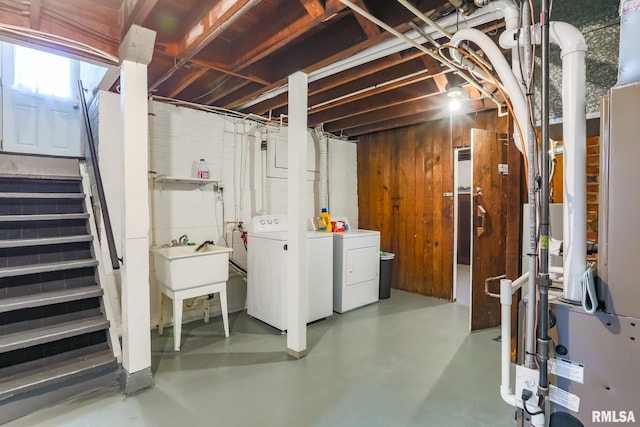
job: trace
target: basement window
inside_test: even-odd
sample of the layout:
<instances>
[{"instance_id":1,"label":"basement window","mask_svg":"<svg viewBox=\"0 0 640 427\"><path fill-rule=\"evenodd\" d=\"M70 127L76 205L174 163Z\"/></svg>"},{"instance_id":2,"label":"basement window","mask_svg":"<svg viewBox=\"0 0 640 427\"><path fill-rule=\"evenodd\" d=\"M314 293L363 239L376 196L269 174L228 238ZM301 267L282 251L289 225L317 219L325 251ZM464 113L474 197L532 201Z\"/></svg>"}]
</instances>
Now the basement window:
<instances>
[{"instance_id":1,"label":"basement window","mask_svg":"<svg viewBox=\"0 0 640 427\"><path fill-rule=\"evenodd\" d=\"M67 99L72 97L71 79L72 67L72 62L70 59L49 53L36 50L20 46L15 46L14 51L14 78L13 89L23 92L44 96Z\"/></svg>"}]
</instances>

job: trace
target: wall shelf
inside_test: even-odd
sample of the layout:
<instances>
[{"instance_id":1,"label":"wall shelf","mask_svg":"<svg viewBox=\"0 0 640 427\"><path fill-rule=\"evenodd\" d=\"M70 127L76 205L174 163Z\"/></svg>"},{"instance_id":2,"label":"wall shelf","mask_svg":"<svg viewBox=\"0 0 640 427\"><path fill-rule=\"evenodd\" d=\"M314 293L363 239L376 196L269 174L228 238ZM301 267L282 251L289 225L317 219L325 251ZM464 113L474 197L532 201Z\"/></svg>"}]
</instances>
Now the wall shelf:
<instances>
[{"instance_id":1,"label":"wall shelf","mask_svg":"<svg viewBox=\"0 0 640 427\"><path fill-rule=\"evenodd\" d=\"M214 186L218 184L217 180L195 178L160 175L154 178L154 182L161 183L163 186L167 183L173 183L195 185L201 187L206 185L213 184Z\"/></svg>"}]
</instances>

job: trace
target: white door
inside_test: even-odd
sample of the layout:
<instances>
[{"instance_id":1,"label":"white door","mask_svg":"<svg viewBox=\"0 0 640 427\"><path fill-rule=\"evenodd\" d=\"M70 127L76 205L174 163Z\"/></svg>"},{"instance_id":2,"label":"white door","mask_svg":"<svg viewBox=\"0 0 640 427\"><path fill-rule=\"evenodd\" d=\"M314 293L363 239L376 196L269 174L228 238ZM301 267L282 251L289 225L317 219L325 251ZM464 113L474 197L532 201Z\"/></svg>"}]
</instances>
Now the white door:
<instances>
[{"instance_id":1,"label":"white door","mask_svg":"<svg viewBox=\"0 0 640 427\"><path fill-rule=\"evenodd\" d=\"M79 63L75 61L32 50L3 43L2 48L2 94L3 98L2 119L2 150L8 152L27 153L60 156L82 157L84 153L84 140L82 136L82 111L79 105L76 83L79 75Z\"/></svg>"}]
</instances>

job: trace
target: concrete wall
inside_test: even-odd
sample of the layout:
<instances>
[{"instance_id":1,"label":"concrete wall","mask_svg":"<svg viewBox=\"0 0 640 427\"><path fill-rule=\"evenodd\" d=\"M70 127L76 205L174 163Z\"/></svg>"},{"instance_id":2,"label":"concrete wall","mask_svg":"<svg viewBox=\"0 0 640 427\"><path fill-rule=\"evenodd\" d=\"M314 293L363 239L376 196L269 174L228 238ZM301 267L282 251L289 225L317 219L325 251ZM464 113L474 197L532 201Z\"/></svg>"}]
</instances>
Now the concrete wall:
<instances>
[{"instance_id":1,"label":"concrete wall","mask_svg":"<svg viewBox=\"0 0 640 427\"><path fill-rule=\"evenodd\" d=\"M244 251L244 245L232 242L232 226L237 220L249 224L253 216L260 213L286 213L287 199L286 168L286 130L276 126L265 127L255 122L241 120L220 114L151 101L149 109L150 117L150 136L149 193L152 209L150 234L152 245L162 246L185 234L194 242L212 240L219 244L233 246L236 252ZM119 95L100 91L98 112L100 162L117 244L119 248L121 224L118 212L122 209L120 190L126 183L122 182L120 135ZM333 216L348 216L353 226L357 226L358 209L357 198L356 144L331 138L329 142L330 208ZM197 163L200 158L205 158L210 171L210 178L222 182L222 194L211 184L201 186L188 183L153 181L158 175L180 178L196 177ZM306 215L310 217L318 212L317 187L317 148L309 134L310 154L307 164L307 190L315 195ZM246 285L243 277L231 270L228 286L229 311L236 311L245 309ZM150 265L152 325L157 325L159 317L159 302L153 265ZM266 196L262 201L262 163L260 143L263 139L267 141ZM110 272L113 283L113 305L120 308L118 272ZM184 311L185 322L202 316L201 305L193 309ZM211 307L213 316L219 313L218 300L214 299ZM236 253L233 258L245 260L242 253Z\"/></svg>"}]
</instances>

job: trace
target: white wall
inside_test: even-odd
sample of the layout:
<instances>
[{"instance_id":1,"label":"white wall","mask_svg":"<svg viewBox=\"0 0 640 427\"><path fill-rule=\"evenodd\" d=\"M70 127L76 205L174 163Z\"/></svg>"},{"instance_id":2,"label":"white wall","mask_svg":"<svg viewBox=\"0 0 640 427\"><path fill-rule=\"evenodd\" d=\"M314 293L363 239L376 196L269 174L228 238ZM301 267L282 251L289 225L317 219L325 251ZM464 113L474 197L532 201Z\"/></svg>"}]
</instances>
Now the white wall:
<instances>
[{"instance_id":1,"label":"white wall","mask_svg":"<svg viewBox=\"0 0 640 427\"><path fill-rule=\"evenodd\" d=\"M252 217L260 213L286 213L287 199L286 166L286 130L276 126L266 127L251 121L245 121L223 115L157 102L150 102L150 196L152 200L151 237L152 245L164 245L184 234L188 235L190 241L199 243L208 239L224 245L225 228L231 230L236 220L249 224ZM357 184L356 147L353 143L330 138L329 147L329 175L330 209L333 216L348 216L353 227L357 226ZM99 124L100 161L110 210L120 211L119 190L124 184L121 177L121 156L118 138L119 98L117 94L100 91ZM197 162L201 157L206 159L210 172L210 178L222 182L223 196L216 192L213 185L198 186L193 184L153 182L153 177L164 175L176 177L195 177ZM246 283L240 275L232 274L228 283L229 311L236 311L245 309ZM307 188L310 193L317 193L317 148L309 134L310 154L307 164ZM157 324L159 316L159 302L153 265L151 265L151 279L152 324ZM264 138L267 142L266 199L262 200L262 167L260 143ZM200 317L202 312L198 309L184 311L185 321ZM118 214L111 214L117 243L119 243L120 223L117 219ZM306 215L310 217L317 214L318 208L317 194ZM214 316L220 311L215 298L211 309ZM235 251L243 251L244 247L236 242ZM235 254L234 258L242 260L244 254ZM119 300L114 303L114 307L120 307ZM228 233L228 246L232 244ZM117 285L117 272L113 278Z\"/></svg>"},{"instance_id":2,"label":"white wall","mask_svg":"<svg viewBox=\"0 0 640 427\"><path fill-rule=\"evenodd\" d=\"M459 189L462 187L469 190L465 192L470 191L471 183L472 167L471 160L462 160L458 162L458 183Z\"/></svg>"}]
</instances>

